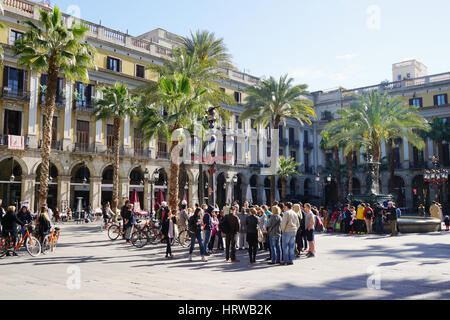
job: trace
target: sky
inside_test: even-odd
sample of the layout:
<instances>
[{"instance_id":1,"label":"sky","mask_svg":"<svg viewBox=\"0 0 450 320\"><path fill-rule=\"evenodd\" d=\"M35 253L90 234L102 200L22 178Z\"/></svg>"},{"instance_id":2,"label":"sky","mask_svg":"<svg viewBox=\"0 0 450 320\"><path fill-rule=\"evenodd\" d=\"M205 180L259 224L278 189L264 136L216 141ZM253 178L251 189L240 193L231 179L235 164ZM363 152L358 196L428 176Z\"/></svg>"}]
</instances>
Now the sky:
<instances>
[{"instance_id":1,"label":"sky","mask_svg":"<svg viewBox=\"0 0 450 320\"><path fill-rule=\"evenodd\" d=\"M307 84L310 91L327 90L341 86L348 89L377 84L385 80L392 81L392 64L412 57L427 65L429 74L450 72L450 42L447 34L450 26L448 15L450 11L450 0L314 0L171 0L132 0L128 1L106 0L52 0L50 4L59 6L64 12L71 14L79 13L81 18L96 23L137 36L153 29L160 28L184 36L199 29L214 32L218 38L223 38L235 64L239 69L258 77L279 77L286 74L295 79L295 84Z\"/></svg>"}]
</instances>

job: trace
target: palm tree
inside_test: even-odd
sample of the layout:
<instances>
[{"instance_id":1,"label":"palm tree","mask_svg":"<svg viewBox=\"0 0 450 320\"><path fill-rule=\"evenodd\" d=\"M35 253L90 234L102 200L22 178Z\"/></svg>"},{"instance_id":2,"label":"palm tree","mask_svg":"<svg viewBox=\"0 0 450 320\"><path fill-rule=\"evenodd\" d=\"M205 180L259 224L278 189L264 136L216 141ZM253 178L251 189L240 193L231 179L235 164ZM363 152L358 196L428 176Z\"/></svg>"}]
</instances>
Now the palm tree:
<instances>
[{"instance_id":1,"label":"palm tree","mask_svg":"<svg viewBox=\"0 0 450 320\"><path fill-rule=\"evenodd\" d=\"M165 138L171 145L170 150L171 154L180 141L172 141L172 136L179 134L181 130L192 127L197 120L198 115L206 113L207 109L206 105L200 102L205 91L195 92L190 79L183 75L177 74L173 76L165 76L160 79L158 85L158 89L153 100L159 102L141 109L139 117L138 130L143 131L144 139L149 140L159 137ZM170 170L169 193L169 207L176 208L178 204L179 176L179 165L172 158Z\"/></svg>"},{"instance_id":2,"label":"palm tree","mask_svg":"<svg viewBox=\"0 0 450 320\"><path fill-rule=\"evenodd\" d=\"M300 174L297 170L298 163L296 163L294 158L292 158L280 157L280 161L278 170L277 175L281 178L282 186L282 192L281 197L285 202L286 200L287 178L296 175L300 175Z\"/></svg>"},{"instance_id":3,"label":"palm tree","mask_svg":"<svg viewBox=\"0 0 450 320\"><path fill-rule=\"evenodd\" d=\"M131 96L126 85L122 83L115 83L114 87L106 87L102 88L103 98L95 101L95 105L96 107L93 113L96 117L96 121L101 120L113 119L113 153L114 157L113 170L113 185L112 204L111 204L113 212L116 212L119 202L119 169L120 165L119 148L120 130L122 121L127 117L133 118L137 113L137 99Z\"/></svg>"},{"instance_id":4,"label":"palm tree","mask_svg":"<svg viewBox=\"0 0 450 320\"><path fill-rule=\"evenodd\" d=\"M340 119L334 121L333 126L342 127L347 126L348 130L343 130L335 134L332 139L336 141L353 141L343 150L346 154L353 149L352 143L360 145L370 154L375 164L375 183L376 191L379 192L379 165L381 158L381 143L383 139L386 141L393 137L399 137L408 139L411 143L419 149L423 149L425 144L422 138L417 134L417 130L429 131L429 125L425 118L419 115L417 107L407 105L399 98L390 98L387 93L372 92L368 95L358 96L357 100L349 106L336 111Z\"/></svg>"},{"instance_id":5,"label":"palm tree","mask_svg":"<svg viewBox=\"0 0 450 320\"><path fill-rule=\"evenodd\" d=\"M89 82L88 69L94 68L94 48L83 40L87 37L88 28L82 25L65 26L59 8L55 7L52 12L40 10L40 26L35 25L31 20L24 23L30 28L14 45L14 53L19 56L18 64L40 73L47 73L47 90L45 107L43 109L44 116L42 144L42 159L39 196L39 202L46 201L48 195L49 161L51 151L52 131L52 124L57 90L58 76L59 72L64 72L66 79L80 79L85 83Z\"/></svg>"},{"instance_id":6,"label":"palm tree","mask_svg":"<svg viewBox=\"0 0 450 320\"><path fill-rule=\"evenodd\" d=\"M213 34L206 31L198 31L195 35L191 34L191 38L184 38L182 47L172 51L173 59L165 62L162 66L153 65L148 68L159 74L161 78L159 84L151 84L139 89L142 99L142 111L139 125L146 139L152 139L156 136L171 138L166 128L186 129L193 133L194 123L205 123L206 112L211 106L220 107L216 109L220 116L219 120L229 120L229 113L221 106L233 104L235 100L221 90L217 80L226 79L226 74L220 69L230 66L230 58L222 40L216 40ZM179 166L171 163L171 176L169 186L169 205L176 208L178 201ZM160 110L154 106L162 105L165 112L172 116L165 118L158 117ZM203 175L200 174L199 183L203 186ZM156 123L159 129L152 127L149 123ZM171 146L172 151L177 143ZM169 111L176 109L175 113ZM200 187L201 193L204 187ZM204 172L201 167L200 173Z\"/></svg>"},{"instance_id":7,"label":"palm tree","mask_svg":"<svg viewBox=\"0 0 450 320\"><path fill-rule=\"evenodd\" d=\"M440 162L442 163L444 159L443 157L444 153L443 148L443 141L450 141L450 123L441 118L435 118L432 123L431 126L431 130L428 132L427 136L431 139L437 143L438 149L438 157Z\"/></svg>"},{"instance_id":8,"label":"palm tree","mask_svg":"<svg viewBox=\"0 0 450 320\"><path fill-rule=\"evenodd\" d=\"M257 85L248 87L245 91L248 95L246 99L245 110L240 116L241 121L250 119L254 119L254 127L257 128L261 123L264 129L270 124L274 130L279 130L280 123L288 118L296 119L302 126L304 123L311 124L311 118L316 118L315 110L311 106L312 102L303 96L307 93L307 85L302 85L292 86L293 79L288 77L288 75L283 75L278 81L271 77L267 80L263 80ZM273 162L277 161L279 152L279 140L272 140L272 158ZM271 202L275 201L276 197L275 175L271 176Z\"/></svg>"}]
</instances>

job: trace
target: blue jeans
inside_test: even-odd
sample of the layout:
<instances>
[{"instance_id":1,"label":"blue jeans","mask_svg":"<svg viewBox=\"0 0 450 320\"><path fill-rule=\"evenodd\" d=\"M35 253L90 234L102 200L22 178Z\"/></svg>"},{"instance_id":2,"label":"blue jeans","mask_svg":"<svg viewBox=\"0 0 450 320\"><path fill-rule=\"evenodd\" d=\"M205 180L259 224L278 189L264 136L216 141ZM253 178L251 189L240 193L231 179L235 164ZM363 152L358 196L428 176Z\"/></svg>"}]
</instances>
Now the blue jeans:
<instances>
[{"instance_id":1,"label":"blue jeans","mask_svg":"<svg viewBox=\"0 0 450 320\"><path fill-rule=\"evenodd\" d=\"M205 253L208 247L209 247L209 243L211 239L211 236L212 230L204 230L204 235L205 237L203 246L205 250Z\"/></svg>"},{"instance_id":2,"label":"blue jeans","mask_svg":"<svg viewBox=\"0 0 450 320\"><path fill-rule=\"evenodd\" d=\"M381 217L375 217L374 220L374 229L375 233L380 234L384 233L384 228L383 221Z\"/></svg>"},{"instance_id":3,"label":"blue jeans","mask_svg":"<svg viewBox=\"0 0 450 320\"><path fill-rule=\"evenodd\" d=\"M195 245L197 239L200 247L200 252L203 257L205 254L205 250L203 244L202 238L202 234L201 233L195 234L190 233L191 239L191 244L189 253L190 255L193 253Z\"/></svg>"},{"instance_id":4,"label":"blue jeans","mask_svg":"<svg viewBox=\"0 0 450 320\"><path fill-rule=\"evenodd\" d=\"M269 237L272 262L273 263L277 263L281 262L281 249L280 236L273 236Z\"/></svg>"},{"instance_id":5,"label":"blue jeans","mask_svg":"<svg viewBox=\"0 0 450 320\"><path fill-rule=\"evenodd\" d=\"M293 263L293 262L295 258L295 239L296 233L294 232L287 232L283 233L282 241L283 251L283 262L288 263Z\"/></svg>"}]
</instances>

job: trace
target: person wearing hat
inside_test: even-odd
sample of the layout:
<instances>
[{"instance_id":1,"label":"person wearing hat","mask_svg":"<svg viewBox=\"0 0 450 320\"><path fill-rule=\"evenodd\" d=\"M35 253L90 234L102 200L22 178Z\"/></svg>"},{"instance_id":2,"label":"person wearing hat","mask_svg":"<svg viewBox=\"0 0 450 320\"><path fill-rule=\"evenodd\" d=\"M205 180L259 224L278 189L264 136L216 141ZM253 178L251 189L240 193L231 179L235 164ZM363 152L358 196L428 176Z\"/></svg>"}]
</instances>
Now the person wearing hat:
<instances>
[{"instance_id":1,"label":"person wearing hat","mask_svg":"<svg viewBox=\"0 0 450 320\"><path fill-rule=\"evenodd\" d=\"M212 217L211 215L214 210L213 206L208 206L203 217L204 231L204 237L205 235L204 243L204 247L207 252L205 253L208 257L211 253L209 249L209 243L211 239L212 230L213 228Z\"/></svg>"}]
</instances>

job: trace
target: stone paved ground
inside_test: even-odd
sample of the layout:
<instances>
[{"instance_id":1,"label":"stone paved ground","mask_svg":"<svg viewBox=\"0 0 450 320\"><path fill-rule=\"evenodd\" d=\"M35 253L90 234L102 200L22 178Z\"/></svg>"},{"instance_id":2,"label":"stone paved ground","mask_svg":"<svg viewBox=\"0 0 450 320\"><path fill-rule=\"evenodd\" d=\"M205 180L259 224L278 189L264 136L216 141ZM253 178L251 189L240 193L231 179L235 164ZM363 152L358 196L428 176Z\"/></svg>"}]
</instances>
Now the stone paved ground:
<instances>
[{"instance_id":1,"label":"stone paved ground","mask_svg":"<svg viewBox=\"0 0 450 320\"><path fill-rule=\"evenodd\" d=\"M450 233L442 233L402 235L396 238L373 236L353 236L321 234L317 236L318 255L315 259L298 259L294 266L269 266L263 261L267 254L260 254L256 265L250 266L244 253L239 253L240 264L225 264L222 253L210 258L208 263L202 263L197 255L192 263L186 260L187 249L175 248L176 259L170 261L164 260L165 245L152 246L139 250L121 241L111 242L105 232L99 232L99 225L66 225L62 226L62 235L57 251L34 259L24 252L18 257L10 257L0 260L0 299L129 299L133 300L148 299L195 299L218 300L241 299L427 299L450 299ZM68 279L78 267L80 271L81 281L79 289L69 289L67 285ZM375 279L380 279L381 289L369 289L367 285L370 269L377 266L369 284L376 285Z\"/></svg>"}]
</instances>

